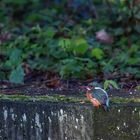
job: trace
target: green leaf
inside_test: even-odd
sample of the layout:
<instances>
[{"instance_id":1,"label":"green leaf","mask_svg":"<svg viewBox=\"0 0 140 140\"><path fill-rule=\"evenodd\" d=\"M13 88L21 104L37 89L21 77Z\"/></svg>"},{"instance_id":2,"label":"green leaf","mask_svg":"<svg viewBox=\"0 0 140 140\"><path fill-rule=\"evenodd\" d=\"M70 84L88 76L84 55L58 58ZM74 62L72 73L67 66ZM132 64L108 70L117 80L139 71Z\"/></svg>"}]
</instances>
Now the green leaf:
<instances>
[{"instance_id":1,"label":"green leaf","mask_svg":"<svg viewBox=\"0 0 140 140\"><path fill-rule=\"evenodd\" d=\"M58 43L58 45L64 49L64 50L70 48L71 43L70 39L61 38Z\"/></svg>"},{"instance_id":2,"label":"green leaf","mask_svg":"<svg viewBox=\"0 0 140 140\"><path fill-rule=\"evenodd\" d=\"M9 78L10 82L17 84L19 84L23 83L24 77L25 74L23 69L21 65L19 65L16 69L12 70L12 71Z\"/></svg>"},{"instance_id":3,"label":"green leaf","mask_svg":"<svg viewBox=\"0 0 140 140\"><path fill-rule=\"evenodd\" d=\"M106 91L107 87L108 89L110 85L113 87L117 89L119 89L118 85L115 81L111 80L106 80L104 83L104 88Z\"/></svg>"},{"instance_id":4,"label":"green leaf","mask_svg":"<svg viewBox=\"0 0 140 140\"><path fill-rule=\"evenodd\" d=\"M117 61L120 63L126 64L129 58L129 56L128 52L120 52L117 57L117 58L116 62Z\"/></svg>"},{"instance_id":5,"label":"green leaf","mask_svg":"<svg viewBox=\"0 0 140 140\"><path fill-rule=\"evenodd\" d=\"M27 0L6 0L3 2L8 3L20 5L23 5L27 3L29 1Z\"/></svg>"},{"instance_id":6,"label":"green leaf","mask_svg":"<svg viewBox=\"0 0 140 140\"><path fill-rule=\"evenodd\" d=\"M138 85L134 88L139 91L140 91L140 85Z\"/></svg>"},{"instance_id":7,"label":"green leaf","mask_svg":"<svg viewBox=\"0 0 140 140\"><path fill-rule=\"evenodd\" d=\"M55 30L53 28L49 27L46 32L46 34L49 38L53 38L53 37L55 34Z\"/></svg>"},{"instance_id":8,"label":"green leaf","mask_svg":"<svg viewBox=\"0 0 140 140\"><path fill-rule=\"evenodd\" d=\"M75 40L76 42L76 46L83 44L87 44L87 41L83 38L79 38Z\"/></svg>"},{"instance_id":9,"label":"green leaf","mask_svg":"<svg viewBox=\"0 0 140 140\"><path fill-rule=\"evenodd\" d=\"M140 32L140 25L136 25L134 28L139 34Z\"/></svg>"},{"instance_id":10,"label":"green leaf","mask_svg":"<svg viewBox=\"0 0 140 140\"><path fill-rule=\"evenodd\" d=\"M84 54L87 50L88 49L88 45L87 41L83 38L79 38L75 40L74 41L73 47L74 45L73 50L76 54L77 53Z\"/></svg>"},{"instance_id":11,"label":"green leaf","mask_svg":"<svg viewBox=\"0 0 140 140\"><path fill-rule=\"evenodd\" d=\"M121 35L124 33L124 29L122 28L119 28L115 29L114 33L116 36Z\"/></svg>"},{"instance_id":12,"label":"green leaf","mask_svg":"<svg viewBox=\"0 0 140 140\"><path fill-rule=\"evenodd\" d=\"M10 60L9 60L11 64L15 66L19 65L19 64L21 61L21 50L20 50L16 48L14 49L13 49L10 55Z\"/></svg>"},{"instance_id":13,"label":"green leaf","mask_svg":"<svg viewBox=\"0 0 140 140\"><path fill-rule=\"evenodd\" d=\"M26 19L30 22L35 22L41 20L42 18L41 14L37 13L30 13L27 17Z\"/></svg>"},{"instance_id":14,"label":"green leaf","mask_svg":"<svg viewBox=\"0 0 140 140\"><path fill-rule=\"evenodd\" d=\"M140 12L136 14L135 13L134 17L139 20L140 20Z\"/></svg>"},{"instance_id":15,"label":"green leaf","mask_svg":"<svg viewBox=\"0 0 140 140\"><path fill-rule=\"evenodd\" d=\"M102 61L101 63L103 66L103 71L106 72L113 72L114 70L114 64L112 59L111 59L107 62Z\"/></svg>"},{"instance_id":16,"label":"green leaf","mask_svg":"<svg viewBox=\"0 0 140 140\"><path fill-rule=\"evenodd\" d=\"M93 48L95 49L92 49L91 55L96 58L98 59L102 59L104 55L104 51L103 53L102 49L98 48Z\"/></svg>"},{"instance_id":17,"label":"green leaf","mask_svg":"<svg viewBox=\"0 0 140 140\"><path fill-rule=\"evenodd\" d=\"M0 72L0 80L5 80L6 78L5 73L1 71Z\"/></svg>"},{"instance_id":18,"label":"green leaf","mask_svg":"<svg viewBox=\"0 0 140 140\"><path fill-rule=\"evenodd\" d=\"M138 52L139 48L139 45L135 44L132 44L131 49L130 47L128 51L131 53L135 53Z\"/></svg>"},{"instance_id":19,"label":"green leaf","mask_svg":"<svg viewBox=\"0 0 140 140\"><path fill-rule=\"evenodd\" d=\"M130 65L139 64L140 62L140 58L136 57L130 57L129 59L128 57L128 62L126 62Z\"/></svg>"},{"instance_id":20,"label":"green leaf","mask_svg":"<svg viewBox=\"0 0 140 140\"><path fill-rule=\"evenodd\" d=\"M60 69L60 75L63 77L70 77L68 76L81 77L79 78L84 77L84 74L82 73L83 71L83 67L82 62L79 61L75 59L73 59L69 58L71 59L66 59L62 61L62 65Z\"/></svg>"},{"instance_id":21,"label":"green leaf","mask_svg":"<svg viewBox=\"0 0 140 140\"><path fill-rule=\"evenodd\" d=\"M134 68L136 67L132 68L134 67L127 67L125 71L131 74L135 75L140 74L139 68Z\"/></svg>"}]
</instances>

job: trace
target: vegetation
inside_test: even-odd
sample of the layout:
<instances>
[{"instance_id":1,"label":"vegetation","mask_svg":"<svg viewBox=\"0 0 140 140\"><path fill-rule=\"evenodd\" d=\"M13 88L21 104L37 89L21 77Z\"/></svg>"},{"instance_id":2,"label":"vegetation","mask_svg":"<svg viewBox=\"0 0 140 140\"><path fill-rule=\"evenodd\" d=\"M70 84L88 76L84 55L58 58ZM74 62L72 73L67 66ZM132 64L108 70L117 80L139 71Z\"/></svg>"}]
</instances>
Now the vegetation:
<instances>
[{"instance_id":1,"label":"vegetation","mask_svg":"<svg viewBox=\"0 0 140 140\"><path fill-rule=\"evenodd\" d=\"M0 3L1 8L0 11L0 65L0 80L8 80L13 83L22 83L26 82L27 77L33 73L39 71L43 73L53 73L52 76L56 75L62 79L76 78L77 79L97 79L94 77L99 77L103 80L108 79L116 79L120 80L121 77L126 77L138 79L140 78L140 73L139 69L140 59L140 11L139 12L140 4L137 0L126 1L120 0L117 1L113 0L99 1L101 0L82 0L70 2L63 0L55 0L55 2L39 0L1 0ZM104 33L109 37L109 41L103 38L98 38L98 34ZM114 87L118 86L114 83L106 82L105 87L107 88L108 84L112 84Z\"/></svg>"},{"instance_id":2,"label":"vegetation","mask_svg":"<svg viewBox=\"0 0 140 140\"><path fill-rule=\"evenodd\" d=\"M29 101L33 102L42 101L57 102L62 102L77 103L89 103L89 101L85 98L73 97L69 97L62 95L55 95L51 96L45 95L37 96L21 95L16 94L14 95L9 95L1 94L0 96L0 100L4 100L15 101Z\"/></svg>"},{"instance_id":3,"label":"vegetation","mask_svg":"<svg viewBox=\"0 0 140 140\"><path fill-rule=\"evenodd\" d=\"M11 95L0 94L0 100L16 101L28 101L35 102L39 101L46 102L46 101L53 102L62 102L77 103L81 103L81 104L86 103L90 103L92 102L88 102L90 101L86 99L88 98L80 97L82 98L78 97L73 97L61 95L56 95L50 96L46 95L34 96L24 95L20 94L19 96L19 94ZM116 104L125 103L123 104L132 103L140 103L140 98L127 98L115 97L111 97L110 100L111 104Z\"/></svg>"}]
</instances>

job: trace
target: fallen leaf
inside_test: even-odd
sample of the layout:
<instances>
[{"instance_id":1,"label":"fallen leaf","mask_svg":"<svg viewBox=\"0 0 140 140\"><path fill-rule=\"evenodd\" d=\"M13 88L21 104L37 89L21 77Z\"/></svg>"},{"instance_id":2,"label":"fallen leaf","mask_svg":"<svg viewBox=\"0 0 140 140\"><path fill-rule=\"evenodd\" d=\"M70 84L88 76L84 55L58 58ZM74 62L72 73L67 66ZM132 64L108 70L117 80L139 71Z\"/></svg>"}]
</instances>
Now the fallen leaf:
<instances>
[{"instance_id":1,"label":"fallen leaf","mask_svg":"<svg viewBox=\"0 0 140 140\"><path fill-rule=\"evenodd\" d=\"M103 28L102 30L101 30L97 32L96 33L96 39L100 41L102 43L108 44L112 44L113 42L113 37L107 33Z\"/></svg>"}]
</instances>

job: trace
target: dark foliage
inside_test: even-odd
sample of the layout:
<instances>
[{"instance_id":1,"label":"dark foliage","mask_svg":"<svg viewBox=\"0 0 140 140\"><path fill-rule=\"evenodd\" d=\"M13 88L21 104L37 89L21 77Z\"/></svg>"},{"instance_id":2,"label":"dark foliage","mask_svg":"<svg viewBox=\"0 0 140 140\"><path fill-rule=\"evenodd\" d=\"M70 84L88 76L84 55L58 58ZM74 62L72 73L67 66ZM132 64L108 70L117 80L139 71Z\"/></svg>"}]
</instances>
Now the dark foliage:
<instances>
[{"instance_id":1,"label":"dark foliage","mask_svg":"<svg viewBox=\"0 0 140 140\"><path fill-rule=\"evenodd\" d=\"M139 68L140 64L140 13L139 9L140 5L134 0L129 2L125 1L113 1L105 0L107 2L87 0L72 0L68 1L64 0L47 1L41 0L1 0L0 5L0 80L8 80L14 83L24 83L32 73L39 71L47 74L51 72L53 76L48 78L59 77L62 79L74 78L83 79L96 79L98 78L103 80L110 79L115 79L120 81L122 77L128 79L140 79L140 72ZM49 77L45 76L44 80Z\"/></svg>"}]
</instances>

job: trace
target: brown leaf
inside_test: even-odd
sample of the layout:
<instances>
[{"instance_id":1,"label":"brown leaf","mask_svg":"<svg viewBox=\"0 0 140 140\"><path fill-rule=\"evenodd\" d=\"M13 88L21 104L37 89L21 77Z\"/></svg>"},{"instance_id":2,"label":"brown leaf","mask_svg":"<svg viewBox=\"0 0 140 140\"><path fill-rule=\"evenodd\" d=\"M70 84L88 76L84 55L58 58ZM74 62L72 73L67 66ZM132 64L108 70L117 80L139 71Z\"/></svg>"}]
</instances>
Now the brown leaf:
<instances>
[{"instance_id":1,"label":"brown leaf","mask_svg":"<svg viewBox=\"0 0 140 140\"><path fill-rule=\"evenodd\" d=\"M102 30L101 30L97 32L96 33L96 39L100 41L102 43L108 44L112 44L113 42L113 37L108 34L103 28Z\"/></svg>"}]
</instances>

